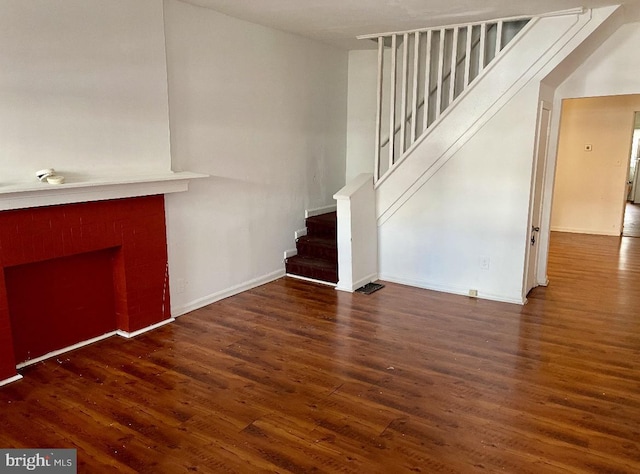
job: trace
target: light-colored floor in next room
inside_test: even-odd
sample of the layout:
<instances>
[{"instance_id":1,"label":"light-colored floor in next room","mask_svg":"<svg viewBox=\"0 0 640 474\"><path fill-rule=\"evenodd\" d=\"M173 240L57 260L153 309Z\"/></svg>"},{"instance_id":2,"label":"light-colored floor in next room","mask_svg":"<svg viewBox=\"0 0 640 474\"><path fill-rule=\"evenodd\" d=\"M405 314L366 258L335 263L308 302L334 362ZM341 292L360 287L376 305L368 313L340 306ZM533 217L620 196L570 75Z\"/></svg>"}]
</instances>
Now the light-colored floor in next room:
<instances>
[{"instance_id":1,"label":"light-colored floor in next room","mask_svg":"<svg viewBox=\"0 0 640 474\"><path fill-rule=\"evenodd\" d=\"M625 213L623 228L623 236L628 237L640 237L640 204L635 204L631 202L627 202L626 206Z\"/></svg>"}]
</instances>

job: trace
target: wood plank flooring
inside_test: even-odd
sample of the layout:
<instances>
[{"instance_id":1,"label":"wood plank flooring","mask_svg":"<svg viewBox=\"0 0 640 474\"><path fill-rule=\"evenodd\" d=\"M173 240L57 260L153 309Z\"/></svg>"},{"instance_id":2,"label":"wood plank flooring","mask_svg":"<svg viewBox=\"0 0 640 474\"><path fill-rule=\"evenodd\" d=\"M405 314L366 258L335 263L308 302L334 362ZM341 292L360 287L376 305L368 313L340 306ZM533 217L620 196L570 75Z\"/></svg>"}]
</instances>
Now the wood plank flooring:
<instances>
[{"instance_id":1,"label":"wood plank flooring","mask_svg":"<svg viewBox=\"0 0 640 474\"><path fill-rule=\"evenodd\" d=\"M443 294L391 284L371 295L347 294L326 287L285 278L182 316L174 323L129 341L115 337L22 370L24 380L0 388L0 447L77 447L81 472L166 473L196 472L485 473L640 473L640 239L553 234L550 258L550 286L533 290L525 307Z\"/></svg>"},{"instance_id":2,"label":"wood plank flooring","mask_svg":"<svg viewBox=\"0 0 640 474\"><path fill-rule=\"evenodd\" d=\"M640 204L635 204L631 202L627 202L625 208L625 212L623 226L623 235L630 237L640 237Z\"/></svg>"}]
</instances>

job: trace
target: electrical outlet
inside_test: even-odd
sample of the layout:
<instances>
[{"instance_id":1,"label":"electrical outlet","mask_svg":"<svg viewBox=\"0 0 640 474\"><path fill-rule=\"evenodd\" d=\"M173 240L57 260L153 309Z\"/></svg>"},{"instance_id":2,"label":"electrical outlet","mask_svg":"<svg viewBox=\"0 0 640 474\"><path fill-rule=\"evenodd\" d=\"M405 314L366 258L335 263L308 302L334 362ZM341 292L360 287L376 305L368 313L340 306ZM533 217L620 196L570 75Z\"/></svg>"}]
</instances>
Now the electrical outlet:
<instances>
[{"instance_id":1,"label":"electrical outlet","mask_svg":"<svg viewBox=\"0 0 640 474\"><path fill-rule=\"evenodd\" d=\"M489 270L490 266L490 257L485 256L481 256L483 257L480 257L480 269L485 270Z\"/></svg>"},{"instance_id":2,"label":"electrical outlet","mask_svg":"<svg viewBox=\"0 0 640 474\"><path fill-rule=\"evenodd\" d=\"M474 289L470 289L468 295L470 297L474 297L474 298L478 296L478 290Z\"/></svg>"}]
</instances>

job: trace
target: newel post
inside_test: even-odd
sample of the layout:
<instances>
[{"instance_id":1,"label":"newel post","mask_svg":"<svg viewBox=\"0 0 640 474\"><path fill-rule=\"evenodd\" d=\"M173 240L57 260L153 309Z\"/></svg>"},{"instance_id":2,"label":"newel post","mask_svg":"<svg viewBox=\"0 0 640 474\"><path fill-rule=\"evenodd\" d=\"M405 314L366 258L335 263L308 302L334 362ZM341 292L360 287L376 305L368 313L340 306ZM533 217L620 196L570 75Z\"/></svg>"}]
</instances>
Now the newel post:
<instances>
[{"instance_id":1,"label":"newel post","mask_svg":"<svg viewBox=\"0 0 640 474\"><path fill-rule=\"evenodd\" d=\"M338 258L338 279L337 290L351 292L370 282L375 281L378 277L378 237L374 183L372 174L360 174L333 196L337 203L337 236Z\"/></svg>"}]
</instances>

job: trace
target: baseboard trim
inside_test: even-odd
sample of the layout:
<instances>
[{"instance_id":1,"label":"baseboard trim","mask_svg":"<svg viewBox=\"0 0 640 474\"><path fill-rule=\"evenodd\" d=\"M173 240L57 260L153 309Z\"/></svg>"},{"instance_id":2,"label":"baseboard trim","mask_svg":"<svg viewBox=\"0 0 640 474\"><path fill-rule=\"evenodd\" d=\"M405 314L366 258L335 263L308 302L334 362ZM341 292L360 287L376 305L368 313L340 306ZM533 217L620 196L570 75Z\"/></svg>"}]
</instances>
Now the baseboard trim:
<instances>
[{"instance_id":1,"label":"baseboard trim","mask_svg":"<svg viewBox=\"0 0 640 474\"><path fill-rule=\"evenodd\" d=\"M570 233L581 234L595 235L608 236L619 237L621 233L617 232L601 231L590 229L569 228L563 227L557 227L553 226L555 227L551 227L551 231L554 232Z\"/></svg>"},{"instance_id":2,"label":"baseboard trim","mask_svg":"<svg viewBox=\"0 0 640 474\"><path fill-rule=\"evenodd\" d=\"M378 276L380 280L419 288L429 290L452 294L468 297L468 289L464 289L460 288L433 284L428 282L396 277L382 274ZM520 305L524 305L526 300L520 296L514 297L503 295L497 295L480 291L479 289L478 294L475 298L493 301Z\"/></svg>"},{"instance_id":3,"label":"baseboard trim","mask_svg":"<svg viewBox=\"0 0 640 474\"><path fill-rule=\"evenodd\" d=\"M0 381L0 387L17 381L23 378L23 376L19 374L18 374L14 376Z\"/></svg>"},{"instance_id":4,"label":"baseboard trim","mask_svg":"<svg viewBox=\"0 0 640 474\"><path fill-rule=\"evenodd\" d=\"M117 334L117 331L113 331L97 337L92 338L88 340L77 343L58 350L52 351L42 356L22 362L16 365L16 368L19 369L29 366L48 359L55 357L64 353L69 352L108 338Z\"/></svg>"},{"instance_id":5,"label":"baseboard trim","mask_svg":"<svg viewBox=\"0 0 640 474\"><path fill-rule=\"evenodd\" d=\"M131 332L120 330L112 331L96 337L68 346L48 353L39 357L22 362L16 365L16 369L20 369L60 355L83 347L100 341L116 335L129 339L137 336L175 321L175 318L171 317L171 318L138 330ZM0 386L3 384L0 381Z\"/></svg>"},{"instance_id":6,"label":"baseboard trim","mask_svg":"<svg viewBox=\"0 0 640 474\"><path fill-rule=\"evenodd\" d=\"M330 205L318 208L313 209L305 210L305 218L313 217L319 215L327 213L334 212L337 210L337 204L332 204L334 205Z\"/></svg>"},{"instance_id":7,"label":"baseboard trim","mask_svg":"<svg viewBox=\"0 0 640 474\"><path fill-rule=\"evenodd\" d=\"M121 330L117 330L116 333L118 336L123 337L128 339L133 338L137 336L160 327L175 321L175 318L171 317L171 318L138 330L131 332Z\"/></svg>"},{"instance_id":8,"label":"baseboard trim","mask_svg":"<svg viewBox=\"0 0 640 474\"><path fill-rule=\"evenodd\" d=\"M288 260L287 259L297 255L297 249L290 249L284 251L284 261Z\"/></svg>"},{"instance_id":9,"label":"baseboard trim","mask_svg":"<svg viewBox=\"0 0 640 474\"><path fill-rule=\"evenodd\" d=\"M297 240L302 237L307 235L308 231L308 230L306 227L302 229L298 229L294 234L296 240Z\"/></svg>"},{"instance_id":10,"label":"baseboard trim","mask_svg":"<svg viewBox=\"0 0 640 474\"><path fill-rule=\"evenodd\" d=\"M329 282L314 279L297 275L287 273L285 276L295 279L308 282L320 284L327 286L336 287L336 284Z\"/></svg>"},{"instance_id":11,"label":"baseboard trim","mask_svg":"<svg viewBox=\"0 0 640 474\"><path fill-rule=\"evenodd\" d=\"M371 282L378 280L378 273L373 273L357 281L350 286L348 285L341 285L339 280L336 286L336 290L348 292L352 293L359 288Z\"/></svg>"},{"instance_id":12,"label":"baseboard trim","mask_svg":"<svg viewBox=\"0 0 640 474\"><path fill-rule=\"evenodd\" d=\"M284 268L242 283L204 297L195 300L187 304L180 306L172 307L172 317L176 318L195 310L237 294L265 284L286 276Z\"/></svg>"}]
</instances>

